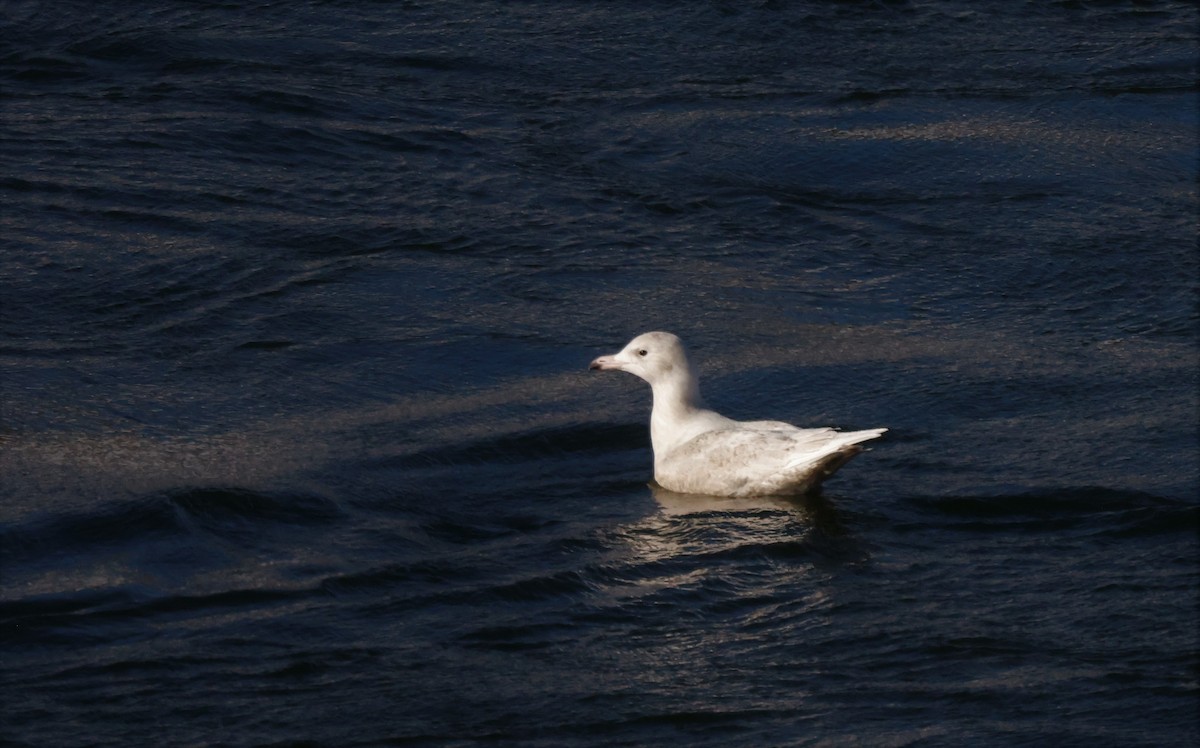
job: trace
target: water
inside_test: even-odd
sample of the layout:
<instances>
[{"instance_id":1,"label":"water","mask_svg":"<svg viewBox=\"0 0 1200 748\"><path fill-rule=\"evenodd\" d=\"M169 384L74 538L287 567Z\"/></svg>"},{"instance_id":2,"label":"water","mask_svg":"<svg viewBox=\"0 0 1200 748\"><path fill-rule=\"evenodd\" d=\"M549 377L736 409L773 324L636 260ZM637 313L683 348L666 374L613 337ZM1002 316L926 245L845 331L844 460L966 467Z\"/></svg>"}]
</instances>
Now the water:
<instances>
[{"instance_id":1,"label":"water","mask_svg":"<svg viewBox=\"0 0 1200 748\"><path fill-rule=\"evenodd\" d=\"M1187 3L766 2L762 3L63 3L3 3L0 516L2 739L12 745L866 745L1194 745L1198 738L1198 598L1196 11ZM649 486L648 389L630 376L589 374L586 363L648 329L673 330L689 342L711 404L733 417L892 430L810 500L732 500L670 495Z\"/></svg>"}]
</instances>

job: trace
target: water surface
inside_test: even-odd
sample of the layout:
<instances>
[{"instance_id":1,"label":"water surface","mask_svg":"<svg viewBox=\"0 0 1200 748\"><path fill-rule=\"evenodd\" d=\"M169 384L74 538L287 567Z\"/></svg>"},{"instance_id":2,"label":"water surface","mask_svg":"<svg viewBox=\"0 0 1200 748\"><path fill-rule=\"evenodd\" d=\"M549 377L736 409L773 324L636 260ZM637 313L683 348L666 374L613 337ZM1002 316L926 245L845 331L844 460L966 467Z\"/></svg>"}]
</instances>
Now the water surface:
<instances>
[{"instance_id":1,"label":"water surface","mask_svg":"<svg viewBox=\"0 0 1200 748\"><path fill-rule=\"evenodd\" d=\"M1040 745L1185 746L1197 741L1198 507L1196 13L1189 3L768 2L764 3L354 3L8 3L3 7L0 294L0 672L5 740L14 745ZM635 378L586 372L587 362L649 329L673 330L689 343L711 405L733 417L892 431L844 468L818 499L727 500L675 495L651 487L647 388Z\"/></svg>"}]
</instances>

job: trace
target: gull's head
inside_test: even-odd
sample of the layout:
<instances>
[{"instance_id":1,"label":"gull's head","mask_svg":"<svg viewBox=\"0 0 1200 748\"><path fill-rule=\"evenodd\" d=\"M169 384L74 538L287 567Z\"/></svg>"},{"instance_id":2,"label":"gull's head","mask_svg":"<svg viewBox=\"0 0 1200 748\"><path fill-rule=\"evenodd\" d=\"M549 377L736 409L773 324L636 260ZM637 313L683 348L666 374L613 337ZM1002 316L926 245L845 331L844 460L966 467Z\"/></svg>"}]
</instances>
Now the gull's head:
<instances>
[{"instance_id":1,"label":"gull's head","mask_svg":"<svg viewBox=\"0 0 1200 748\"><path fill-rule=\"evenodd\" d=\"M638 336L631 341L619 352L612 355L599 357L592 361L589 368L593 370L621 370L635 375L652 384L675 372L686 372L688 365L686 353L681 340L675 335L665 332L649 332Z\"/></svg>"}]
</instances>

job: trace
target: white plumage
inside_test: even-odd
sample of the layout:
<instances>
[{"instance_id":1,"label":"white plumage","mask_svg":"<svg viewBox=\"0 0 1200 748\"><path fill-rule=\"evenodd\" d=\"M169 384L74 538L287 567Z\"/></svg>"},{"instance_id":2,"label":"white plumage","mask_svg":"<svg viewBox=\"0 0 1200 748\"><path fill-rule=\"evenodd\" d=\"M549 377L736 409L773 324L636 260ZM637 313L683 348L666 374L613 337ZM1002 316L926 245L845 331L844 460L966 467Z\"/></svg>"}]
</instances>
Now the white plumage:
<instances>
[{"instance_id":1,"label":"white plumage","mask_svg":"<svg viewBox=\"0 0 1200 748\"><path fill-rule=\"evenodd\" d=\"M862 449L858 443L881 436L888 429L880 428L843 433L830 428L803 429L779 421L734 421L706 408L699 394L698 378L689 361L681 340L669 332L650 332L638 336L616 355L598 357L590 364L590 369L627 371L650 383L654 395L650 426L657 484L674 492L734 497L808 494L819 488L822 482Z\"/></svg>"}]
</instances>

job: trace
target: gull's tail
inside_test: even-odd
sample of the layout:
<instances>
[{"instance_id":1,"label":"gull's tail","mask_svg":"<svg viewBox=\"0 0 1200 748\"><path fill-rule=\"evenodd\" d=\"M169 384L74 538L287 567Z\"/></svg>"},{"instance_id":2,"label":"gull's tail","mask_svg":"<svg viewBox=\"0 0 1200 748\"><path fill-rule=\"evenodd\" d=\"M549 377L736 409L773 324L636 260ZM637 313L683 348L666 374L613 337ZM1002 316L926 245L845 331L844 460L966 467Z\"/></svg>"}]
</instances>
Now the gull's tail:
<instances>
[{"instance_id":1,"label":"gull's tail","mask_svg":"<svg viewBox=\"0 0 1200 748\"><path fill-rule=\"evenodd\" d=\"M795 494L808 494L817 492L824 481L835 473L848 461L863 450L859 443L879 437L888 430L886 427L850 432L832 432L830 440L818 450L804 454L786 465L781 474L784 484L782 493Z\"/></svg>"}]
</instances>

